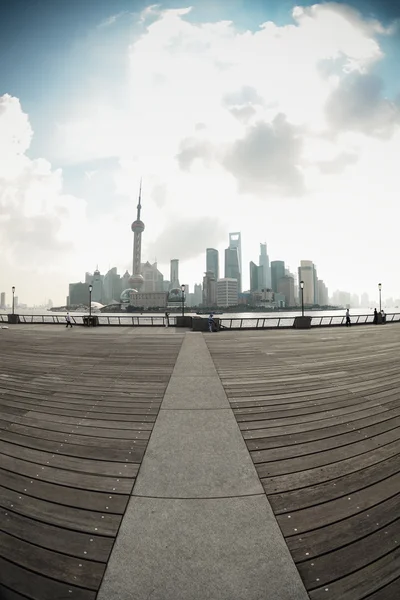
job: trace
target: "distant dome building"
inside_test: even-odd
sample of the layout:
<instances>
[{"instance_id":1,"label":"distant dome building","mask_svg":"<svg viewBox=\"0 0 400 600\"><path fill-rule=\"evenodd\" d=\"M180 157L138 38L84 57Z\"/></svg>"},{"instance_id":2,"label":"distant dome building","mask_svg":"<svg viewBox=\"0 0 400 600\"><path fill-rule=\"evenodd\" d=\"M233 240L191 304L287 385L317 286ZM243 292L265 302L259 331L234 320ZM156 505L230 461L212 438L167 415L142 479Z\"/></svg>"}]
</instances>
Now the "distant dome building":
<instances>
[{"instance_id":1,"label":"distant dome building","mask_svg":"<svg viewBox=\"0 0 400 600\"><path fill-rule=\"evenodd\" d=\"M137 289L129 288L122 292L120 298L120 302L124 304L130 303L132 294L136 294L138 293Z\"/></svg>"}]
</instances>

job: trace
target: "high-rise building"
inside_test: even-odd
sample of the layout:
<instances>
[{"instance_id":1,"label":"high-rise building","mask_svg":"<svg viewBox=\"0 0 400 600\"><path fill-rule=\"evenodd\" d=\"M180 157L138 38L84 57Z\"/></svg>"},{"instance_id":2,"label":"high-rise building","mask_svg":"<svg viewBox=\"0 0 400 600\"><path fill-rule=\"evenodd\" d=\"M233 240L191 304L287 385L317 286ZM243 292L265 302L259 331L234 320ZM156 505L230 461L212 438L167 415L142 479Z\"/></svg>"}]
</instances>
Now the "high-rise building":
<instances>
[{"instance_id":1,"label":"high-rise building","mask_svg":"<svg viewBox=\"0 0 400 600\"><path fill-rule=\"evenodd\" d=\"M89 306L89 297L90 299L88 286L86 283L79 282L75 283L69 283L69 288L68 305L79 305L81 304L85 306Z\"/></svg>"},{"instance_id":2,"label":"high-rise building","mask_svg":"<svg viewBox=\"0 0 400 600\"><path fill-rule=\"evenodd\" d=\"M0 298L0 307L1 309L5 309L6 307L6 293L4 292L2 292Z\"/></svg>"},{"instance_id":3,"label":"high-rise building","mask_svg":"<svg viewBox=\"0 0 400 600\"><path fill-rule=\"evenodd\" d=\"M284 296L285 300L285 307L293 307L295 304L294 281L293 277L289 275L285 275L285 276L279 279L277 283L277 291L278 295Z\"/></svg>"},{"instance_id":4,"label":"high-rise building","mask_svg":"<svg viewBox=\"0 0 400 600\"><path fill-rule=\"evenodd\" d=\"M194 285L193 302L193 306L200 306L200 305L202 302L202 285L200 284L196 284Z\"/></svg>"},{"instance_id":5,"label":"high-rise building","mask_svg":"<svg viewBox=\"0 0 400 600\"><path fill-rule=\"evenodd\" d=\"M229 250L236 250L237 262L236 274L234 273L235 269L233 266L228 269L232 274L227 273L226 262L225 264L225 278L235 278L238 280L238 284L239 294L242 290L242 260L241 237L241 232L234 232L229 234ZM234 261L234 251L230 255L231 261ZM227 253L225 250L225 261L226 261Z\"/></svg>"},{"instance_id":6,"label":"high-rise building","mask_svg":"<svg viewBox=\"0 0 400 600\"><path fill-rule=\"evenodd\" d=\"M318 282L318 293L319 305L322 306L326 306L330 303L329 302L328 290L324 282L324 281L319 279Z\"/></svg>"},{"instance_id":7,"label":"high-rise building","mask_svg":"<svg viewBox=\"0 0 400 600\"><path fill-rule=\"evenodd\" d=\"M15 296L14 299L14 308L18 308L19 306L19 300L18 296Z\"/></svg>"},{"instance_id":8,"label":"high-rise building","mask_svg":"<svg viewBox=\"0 0 400 600\"><path fill-rule=\"evenodd\" d=\"M211 307L216 305L216 280L213 272L206 272L203 278L203 290L202 303L204 307Z\"/></svg>"},{"instance_id":9,"label":"high-rise building","mask_svg":"<svg viewBox=\"0 0 400 600\"><path fill-rule=\"evenodd\" d=\"M103 299L105 304L114 303L118 302L122 292L122 283L120 275L117 273L117 269L118 268L114 267L108 271L104 277L103 284Z\"/></svg>"},{"instance_id":10,"label":"high-rise building","mask_svg":"<svg viewBox=\"0 0 400 600\"><path fill-rule=\"evenodd\" d=\"M170 262L170 290L173 289L178 288L180 287L179 278L179 259L172 259Z\"/></svg>"},{"instance_id":11,"label":"high-rise building","mask_svg":"<svg viewBox=\"0 0 400 600\"><path fill-rule=\"evenodd\" d=\"M145 226L141 218L141 192L142 182L140 182L138 205L137 206L137 215L136 220L132 223L131 228L134 235L133 246L133 253L132 276L129 282L130 287L140 292L144 282L143 276L141 273L141 239Z\"/></svg>"},{"instance_id":12,"label":"high-rise building","mask_svg":"<svg viewBox=\"0 0 400 600\"><path fill-rule=\"evenodd\" d=\"M285 265L284 261L278 261L271 261L271 287L274 292L278 292L278 281L285 276Z\"/></svg>"},{"instance_id":13,"label":"high-rise building","mask_svg":"<svg viewBox=\"0 0 400 600\"><path fill-rule=\"evenodd\" d=\"M264 270L262 266L257 266L252 260L250 263L250 292L255 292L263 289L264 274Z\"/></svg>"},{"instance_id":14,"label":"high-rise building","mask_svg":"<svg viewBox=\"0 0 400 600\"><path fill-rule=\"evenodd\" d=\"M315 264L314 266L314 303L315 305L319 305L320 304L319 297L319 288L318 283L317 270Z\"/></svg>"},{"instance_id":15,"label":"high-rise building","mask_svg":"<svg viewBox=\"0 0 400 600\"><path fill-rule=\"evenodd\" d=\"M215 278L218 279L219 277L219 254L217 249L211 248L206 248L206 272L210 272L214 273Z\"/></svg>"},{"instance_id":16,"label":"high-rise building","mask_svg":"<svg viewBox=\"0 0 400 600\"><path fill-rule=\"evenodd\" d=\"M238 248L227 248L225 251L225 278L235 279L239 282L241 278L239 263Z\"/></svg>"},{"instance_id":17,"label":"high-rise building","mask_svg":"<svg viewBox=\"0 0 400 600\"><path fill-rule=\"evenodd\" d=\"M369 296L368 294L364 292L361 296L361 307L364 308L369 308L370 304Z\"/></svg>"},{"instance_id":18,"label":"high-rise building","mask_svg":"<svg viewBox=\"0 0 400 600\"><path fill-rule=\"evenodd\" d=\"M238 302L238 283L237 279L229 278L225 278L217 280L217 305L220 307L237 306Z\"/></svg>"},{"instance_id":19,"label":"high-rise building","mask_svg":"<svg viewBox=\"0 0 400 600\"><path fill-rule=\"evenodd\" d=\"M332 304L336 306L346 307L350 307L351 305L351 295L349 292L341 291L342 290L337 290L333 293L332 300Z\"/></svg>"},{"instance_id":20,"label":"high-rise building","mask_svg":"<svg viewBox=\"0 0 400 600\"><path fill-rule=\"evenodd\" d=\"M298 272L299 284L302 280L304 282L304 286L303 293L304 304L309 305L314 305L315 301L315 292L314 288L315 276L315 266L312 261L302 260L299 267ZM302 290L299 290L300 295Z\"/></svg>"},{"instance_id":21,"label":"high-rise building","mask_svg":"<svg viewBox=\"0 0 400 600\"><path fill-rule=\"evenodd\" d=\"M157 262L152 264L147 261L146 263L142 263L141 268L141 272L144 279L144 283L142 291L147 293L154 292L160 292L164 291L163 280L163 274L159 271L157 266Z\"/></svg>"},{"instance_id":22,"label":"high-rise building","mask_svg":"<svg viewBox=\"0 0 400 600\"><path fill-rule=\"evenodd\" d=\"M267 253L267 243L260 243L260 247L259 264L262 269L262 280L258 283L260 283L260 289L271 289L271 270L270 266L269 257Z\"/></svg>"},{"instance_id":23,"label":"high-rise building","mask_svg":"<svg viewBox=\"0 0 400 600\"><path fill-rule=\"evenodd\" d=\"M92 292L91 298L93 302L103 303L104 299L103 284L104 276L101 275L99 270L97 268L94 272L92 282L91 282L93 287Z\"/></svg>"}]
</instances>

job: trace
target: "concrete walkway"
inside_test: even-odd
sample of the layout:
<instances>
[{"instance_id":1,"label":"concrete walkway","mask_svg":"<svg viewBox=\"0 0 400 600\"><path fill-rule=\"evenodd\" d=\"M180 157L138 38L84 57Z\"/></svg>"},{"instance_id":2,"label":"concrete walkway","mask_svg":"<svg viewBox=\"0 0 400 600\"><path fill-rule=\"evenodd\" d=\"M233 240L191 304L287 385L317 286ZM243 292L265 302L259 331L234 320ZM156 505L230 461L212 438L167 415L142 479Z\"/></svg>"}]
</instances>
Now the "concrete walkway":
<instances>
[{"instance_id":1,"label":"concrete walkway","mask_svg":"<svg viewBox=\"0 0 400 600\"><path fill-rule=\"evenodd\" d=\"M201 333L187 333L168 387L125 515L98 596L99 600L306 600L308 596L293 562L264 492Z\"/></svg>"}]
</instances>

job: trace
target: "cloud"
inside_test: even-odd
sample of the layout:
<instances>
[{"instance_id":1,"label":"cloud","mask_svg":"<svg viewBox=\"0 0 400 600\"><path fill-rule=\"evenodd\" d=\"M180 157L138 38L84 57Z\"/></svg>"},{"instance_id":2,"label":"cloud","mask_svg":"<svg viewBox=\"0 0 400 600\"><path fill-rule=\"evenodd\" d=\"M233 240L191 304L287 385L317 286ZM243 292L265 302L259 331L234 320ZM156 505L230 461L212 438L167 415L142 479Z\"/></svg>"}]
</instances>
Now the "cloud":
<instances>
[{"instance_id":1,"label":"cloud","mask_svg":"<svg viewBox=\"0 0 400 600\"><path fill-rule=\"evenodd\" d=\"M359 131L367 135L390 136L400 123L400 109L399 105L383 97L383 83L380 77L373 74L366 74L352 73L344 77L330 96L326 105L326 111L328 122L335 131Z\"/></svg>"},{"instance_id":2,"label":"cloud","mask_svg":"<svg viewBox=\"0 0 400 600\"><path fill-rule=\"evenodd\" d=\"M177 220L172 221L155 241L149 245L149 255L153 255L159 257L163 257L163 261L169 257L170 259L179 257L180 260L189 260L203 254L206 247L210 246L214 247L220 243L226 236L226 230L217 216L199 216L195 219Z\"/></svg>"},{"instance_id":3,"label":"cloud","mask_svg":"<svg viewBox=\"0 0 400 600\"><path fill-rule=\"evenodd\" d=\"M299 133L287 120L285 115L279 113L271 123L259 122L248 128L245 137L236 141L225 157L223 163L227 170L236 178L241 192L249 192L264 193L270 191L281 192L285 194L301 194L304 190L304 183L300 167L302 143Z\"/></svg>"},{"instance_id":4,"label":"cloud","mask_svg":"<svg viewBox=\"0 0 400 600\"><path fill-rule=\"evenodd\" d=\"M319 161L316 163L322 173L329 174L337 174L341 173L349 166L356 164L359 158L357 154L348 152L342 152L334 158L330 160Z\"/></svg>"},{"instance_id":5,"label":"cloud","mask_svg":"<svg viewBox=\"0 0 400 600\"><path fill-rule=\"evenodd\" d=\"M176 157L180 168L185 171L189 171L193 163L196 159L207 160L205 161L212 159L213 151L211 144L204 140L200 140L195 138L186 138L181 143L180 150Z\"/></svg>"},{"instance_id":6,"label":"cloud","mask_svg":"<svg viewBox=\"0 0 400 600\"><path fill-rule=\"evenodd\" d=\"M31 274L46 269L50 271L65 268L69 253L74 249L85 214L86 205L84 201L63 193L62 189L63 185L61 170L53 170L49 162L44 159L31 159L26 156L33 134L28 117L22 110L18 99L5 94L0 99L0 219L2 226L2 234L0 238L0 250L5 263L14 269L20 269Z\"/></svg>"}]
</instances>

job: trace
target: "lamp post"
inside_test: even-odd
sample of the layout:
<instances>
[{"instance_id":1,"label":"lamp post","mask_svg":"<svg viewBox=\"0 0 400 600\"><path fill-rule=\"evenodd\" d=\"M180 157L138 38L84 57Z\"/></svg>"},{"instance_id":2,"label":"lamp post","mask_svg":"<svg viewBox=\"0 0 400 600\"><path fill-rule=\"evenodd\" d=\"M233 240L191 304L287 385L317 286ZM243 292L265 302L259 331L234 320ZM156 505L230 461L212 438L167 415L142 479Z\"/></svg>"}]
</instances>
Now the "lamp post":
<instances>
[{"instance_id":1,"label":"lamp post","mask_svg":"<svg viewBox=\"0 0 400 600\"><path fill-rule=\"evenodd\" d=\"M15 286L12 286L12 313L14 316L15 302L14 296L15 292Z\"/></svg>"},{"instance_id":2,"label":"lamp post","mask_svg":"<svg viewBox=\"0 0 400 600\"><path fill-rule=\"evenodd\" d=\"M302 315L303 318L304 316L304 280L300 281L301 295Z\"/></svg>"},{"instance_id":3,"label":"lamp post","mask_svg":"<svg viewBox=\"0 0 400 600\"><path fill-rule=\"evenodd\" d=\"M382 284L380 283L378 284L379 294L379 307L381 313L381 292Z\"/></svg>"},{"instance_id":4,"label":"lamp post","mask_svg":"<svg viewBox=\"0 0 400 600\"><path fill-rule=\"evenodd\" d=\"M91 319L91 299L93 287L91 283L89 286L89 319Z\"/></svg>"},{"instance_id":5,"label":"lamp post","mask_svg":"<svg viewBox=\"0 0 400 600\"><path fill-rule=\"evenodd\" d=\"M182 299L182 317L184 317L184 310L185 292L185 285L183 284L181 285Z\"/></svg>"}]
</instances>

